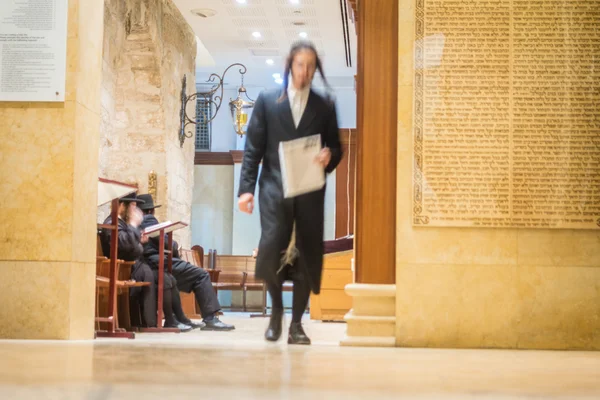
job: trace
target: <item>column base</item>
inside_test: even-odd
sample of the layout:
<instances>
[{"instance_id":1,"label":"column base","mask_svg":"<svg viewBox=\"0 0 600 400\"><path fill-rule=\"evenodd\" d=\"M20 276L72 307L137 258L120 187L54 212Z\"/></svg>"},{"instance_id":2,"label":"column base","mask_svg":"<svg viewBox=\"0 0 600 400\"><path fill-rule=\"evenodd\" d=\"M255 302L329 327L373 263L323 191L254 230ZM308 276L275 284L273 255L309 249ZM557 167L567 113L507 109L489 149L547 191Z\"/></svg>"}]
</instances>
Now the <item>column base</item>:
<instances>
[{"instance_id":1,"label":"column base","mask_svg":"<svg viewBox=\"0 0 600 400\"><path fill-rule=\"evenodd\" d=\"M347 324L346 335L339 344L345 346L370 347L395 347L395 332L396 322L395 307L396 285L372 284L350 284L345 287L346 292L352 299L352 309L343 317Z\"/></svg>"}]
</instances>

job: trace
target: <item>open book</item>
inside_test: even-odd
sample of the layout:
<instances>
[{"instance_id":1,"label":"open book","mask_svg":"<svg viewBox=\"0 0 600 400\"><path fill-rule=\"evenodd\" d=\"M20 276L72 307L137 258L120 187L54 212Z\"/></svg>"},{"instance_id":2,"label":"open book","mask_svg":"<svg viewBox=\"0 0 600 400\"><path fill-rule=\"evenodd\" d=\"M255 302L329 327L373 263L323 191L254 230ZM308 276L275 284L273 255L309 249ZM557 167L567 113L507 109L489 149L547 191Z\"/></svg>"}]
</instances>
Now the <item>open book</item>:
<instances>
[{"instance_id":1,"label":"open book","mask_svg":"<svg viewBox=\"0 0 600 400\"><path fill-rule=\"evenodd\" d=\"M325 184L325 173L323 167L315 161L321 149L321 134L309 136L279 143L279 155L284 193L284 197L288 198L315 191L321 189Z\"/></svg>"},{"instance_id":2,"label":"open book","mask_svg":"<svg viewBox=\"0 0 600 400\"><path fill-rule=\"evenodd\" d=\"M160 230L164 228L164 234L186 227L188 225L180 221L174 223L170 221L165 222L150 226L144 229L142 233L147 235L149 237L155 237L160 234Z\"/></svg>"}]
</instances>

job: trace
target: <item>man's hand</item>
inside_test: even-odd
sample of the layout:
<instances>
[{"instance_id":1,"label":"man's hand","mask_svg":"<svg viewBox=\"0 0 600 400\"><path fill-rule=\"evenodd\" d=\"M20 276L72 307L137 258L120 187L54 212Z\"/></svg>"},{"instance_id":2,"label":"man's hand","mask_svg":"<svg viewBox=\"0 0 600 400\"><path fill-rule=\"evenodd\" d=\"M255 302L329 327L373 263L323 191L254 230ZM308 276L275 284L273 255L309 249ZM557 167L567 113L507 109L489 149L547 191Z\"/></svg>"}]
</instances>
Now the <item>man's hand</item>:
<instances>
[{"instance_id":1,"label":"man's hand","mask_svg":"<svg viewBox=\"0 0 600 400\"><path fill-rule=\"evenodd\" d=\"M149 239L147 235L146 234L142 234L141 237L141 243L144 244L148 243Z\"/></svg>"},{"instance_id":2,"label":"man's hand","mask_svg":"<svg viewBox=\"0 0 600 400\"><path fill-rule=\"evenodd\" d=\"M331 159L331 152L329 148L325 147L326 148L321 149L315 160L318 163L324 168L326 168L329 163Z\"/></svg>"},{"instance_id":3,"label":"man's hand","mask_svg":"<svg viewBox=\"0 0 600 400\"><path fill-rule=\"evenodd\" d=\"M240 196L238 200L238 204L240 211L241 211L248 214L252 214L254 206L254 195L250 193L245 193Z\"/></svg>"},{"instance_id":4,"label":"man's hand","mask_svg":"<svg viewBox=\"0 0 600 400\"><path fill-rule=\"evenodd\" d=\"M140 226L143 220L143 214L141 210L137 207L129 207L128 211L129 213L129 224L136 228Z\"/></svg>"}]
</instances>

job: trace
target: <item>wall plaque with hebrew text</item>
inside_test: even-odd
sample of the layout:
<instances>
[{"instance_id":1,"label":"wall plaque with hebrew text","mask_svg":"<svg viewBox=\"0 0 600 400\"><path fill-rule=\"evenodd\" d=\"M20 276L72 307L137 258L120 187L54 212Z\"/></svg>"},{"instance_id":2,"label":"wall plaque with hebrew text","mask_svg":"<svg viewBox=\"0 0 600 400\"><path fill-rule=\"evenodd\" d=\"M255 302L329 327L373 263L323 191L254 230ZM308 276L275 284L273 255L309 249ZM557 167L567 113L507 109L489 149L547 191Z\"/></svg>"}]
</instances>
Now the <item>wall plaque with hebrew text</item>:
<instances>
[{"instance_id":1,"label":"wall plaque with hebrew text","mask_svg":"<svg viewBox=\"0 0 600 400\"><path fill-rule=\"evenodd\" d=\"M414 102L413 226L431 226L600 229L600 0L416 0Z\"/></svg>"}]
</instances>

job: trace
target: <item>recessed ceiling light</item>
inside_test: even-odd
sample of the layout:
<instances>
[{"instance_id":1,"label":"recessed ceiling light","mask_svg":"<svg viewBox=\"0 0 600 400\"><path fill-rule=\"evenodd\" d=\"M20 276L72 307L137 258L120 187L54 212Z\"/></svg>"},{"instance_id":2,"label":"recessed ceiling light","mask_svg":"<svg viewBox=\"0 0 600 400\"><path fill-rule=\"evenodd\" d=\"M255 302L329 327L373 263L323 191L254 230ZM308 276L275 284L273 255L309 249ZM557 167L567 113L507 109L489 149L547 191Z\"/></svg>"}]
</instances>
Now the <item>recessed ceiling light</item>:
<instances>
[{"instance_id":1,"label":"recessed ceiling light","mask_svg":"<svg viewBox=\"0 0 600 400\"><path fill-rule=\"evenodd\" d=\"M252 33L252 36L256 38L260 38L261 37L261 33L257 31L256 31Z\"/></svg>"},{"instance_id":2,"label":"recessed ceiling light","mask_svg":"<svg viewBox=\"0 0 600 400\"><path fill-rule=\"evenodd\" d=\"M308 36L306 32L300 32L299 35L301 38L307 38L307 36Z\"/></svg>"},{"instance_id":3,"label":"recessed ceiling light","mask_svg":"<svg viewBox=\"0 0 600 400\"><path fill-rule=\"evenodd\" d=\"M277 78L279 79L275 79L275 83L280 84L282 84L283 83L283 79L281 78Z\"/></svg>"},{"instance_id":4,"label":"recessed ceiling light","mask_svg":"<svg viewBox=\"0 0 600 400\"><path fill-rule=\"evenodd\" d=\"M212 9L200 8L196 8L198 9L194 9L190 10L191 13L195 15L203 18L207 18L215 16L218 13L214 10Z\"/></svg>"},{"instance_id":5,"label":"recessed ceiling light","mask_svg":"<svg viewBox=\"0 0 600 400\"><path fill-rule=\"evenodd\" d=\"M267 59L266 62L268 65L273 65L274 63L275 62L271 59Z\"/></svg>"},{"instance_id":6,"label":"recessed ceiling light","mask_svg":"<svg viewBox=\"0 0 600 400\"><path fill-rule=\"evenodd\" d=\"M275 73L272 75L274 79L281 79L281 74L279 73Z\"/></svg>"},{"instance_id":7,"label":"recessed ceiling light","mask_svg":"<svg viewBox=\"0 0 600 400\"><path fill-rule=\"evenodd\" d=\"M298 4L301 2L298 0L290 0L290 3L294 4Z\"/></svg>"},{"instance_id":8,"label":"recessed ceiling light","mask_svg":"<svg viewBox=\"0 0 600 400\"><path fill-rule=\"evenodd\" d=\"M236 2L240 4L244 4L248 1L246 0L235 0L238 1Z\"/></svg>"}]
</instances>

